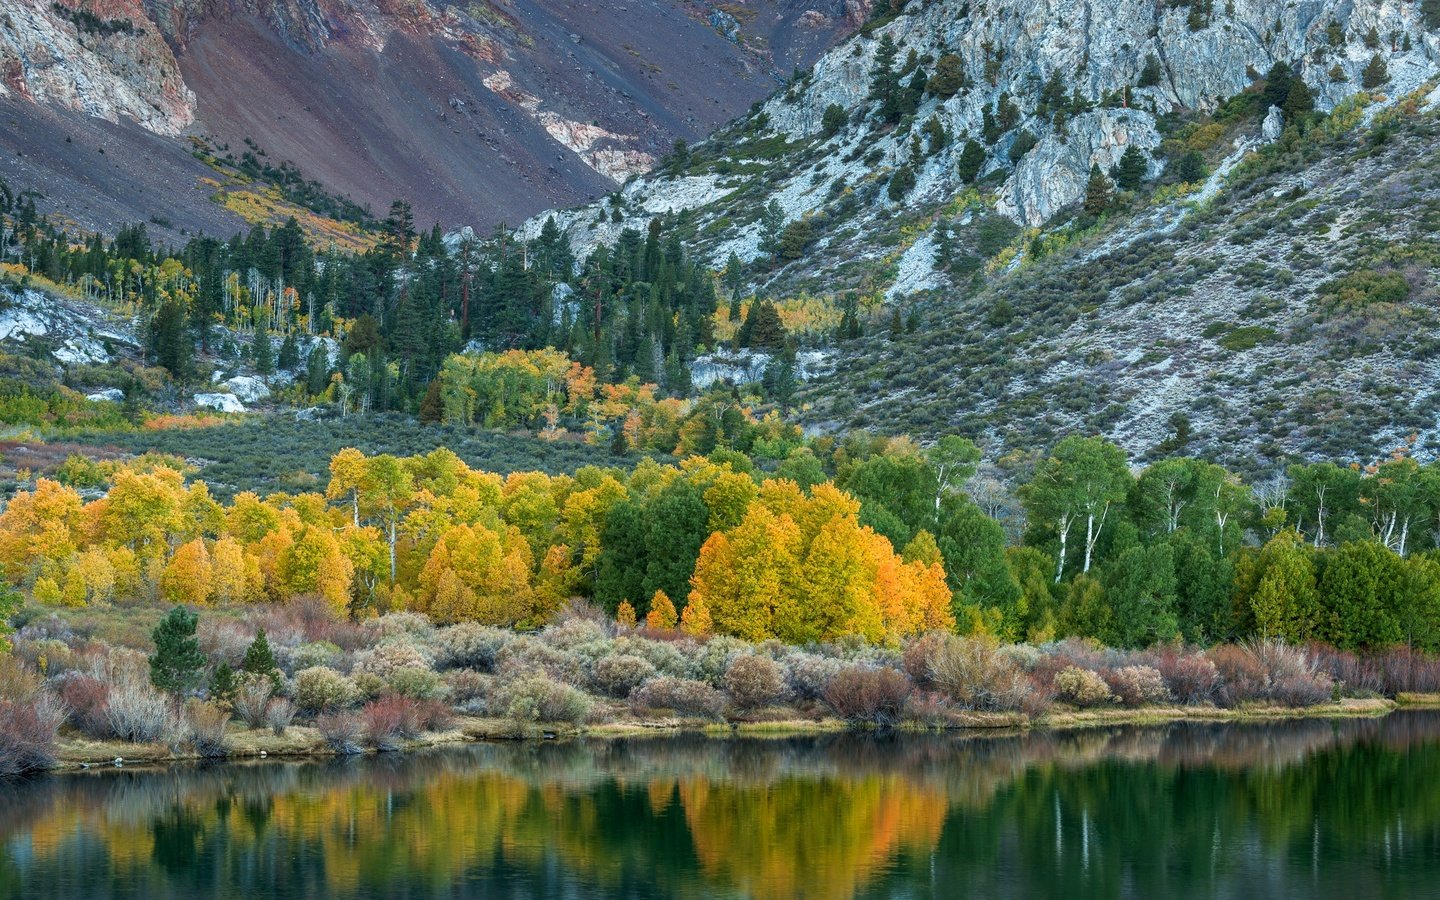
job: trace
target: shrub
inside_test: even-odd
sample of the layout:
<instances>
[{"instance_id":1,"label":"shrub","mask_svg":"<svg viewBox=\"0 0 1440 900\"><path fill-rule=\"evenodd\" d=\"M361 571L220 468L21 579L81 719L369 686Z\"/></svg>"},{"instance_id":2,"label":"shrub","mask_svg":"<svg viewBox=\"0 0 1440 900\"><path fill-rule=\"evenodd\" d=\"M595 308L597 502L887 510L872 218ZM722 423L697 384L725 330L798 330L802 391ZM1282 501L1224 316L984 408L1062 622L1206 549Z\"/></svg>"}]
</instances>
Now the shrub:
<instances>
[{"instance_id":1,"label":"shrub","mask_svg":"<svg viewBox=\"0 0 1440 900\"><path fill-rule=\"evenodd\" d=\"M392 752L400 749L404 740L416 738L420 732L417 704L411 699L392 695L371 701L362 708L361 713L366 737L374 748L382 752Z\"/></svg>"},{"instance_id":2,"label":"shrub","mask_svg":"<svg viewBox=\"0 0 1440 900\"><path fill-rule=\"evenodd\" d=\"M328 748L337 754L359 754L363 750L359 740L363 732L363 725L359 716L350 712L330 712L317 717L315 724Z\"/></svg>"},{"instance_id":3,"label":"shrub","mask_svg":"<svg viewBox=\"0 0 1440 900\"><path fill-rule=\"evenodd\" d=\"M587 695L575 688L542 675L530 675L519 679L504 688L497 708L502 709L507 717L518 722L558 722L578 724L584 721L590 712L592 701Z\"/></svg>"},{"instance_id":4,"label":"shrub","mask_svg":"<svg viewBox=\"0 0 1440 900\"><path fill-rule=\"evenodd\" d=\"M1135 707L1165 703L1173 700L1161 672L1152 666L1134 665L1107 670L1101 675L1109 688L1122 703L1129 707Z\"/></svg>"},{"instance_id":5,"label":"shrub","mask_svg":"<svg viewBox=\"0 0 1440 900\"><path fill-rule=\"evenodd\" d=\"M1221 703L1226 706L1263 699L1266 695L1268 675L1264 664L1244 648L1234 645L1222 645L1209 650L1207 656L1215 667L1221 680L1221 688L1218 695Z\"/></svg>"},{"instance_id":6,"label":"shrub","mask_svg":"<svg viewBox=\"0 0 1440 900\"><path fill-rule=\"evenodd\" d=\"M391 641L357 653L355 657L355 671L365 672L385 678L400 669L411 668L430 669L432 662L430 656L414 644L398 641Z\"/></svg>"},{"instance_id":7,"label":"shrub","mask_svg":"<svg viewBox=\"0 0 1440 900\"><path fill-rule=\"evenodd\" d=\"M393 671L385 681L390 690L399 695L417 700L438 700L444 697L446 689L443 681L437 673L425 668L405 668Z\"/></svg>"},{"instance_id":8,"label":"shrub","mask_svg":"<svg viewBox=\"0 0 1440 900\"><path fill-rule=\"evenodd\" d=\"M352 679L358 692L358 700L369 701L389 692L388 682L383 678L373 673L361 671L355 674Z\"/></svg>"},{"instance_id":9,"label":"shrub","mask_svg":"<svg viewBox=\"0 0 1440 900\"><path fill-rule=\"evenodd\" d=\"M373 646L385 643L428 643L435 635L435 627L427 617L421 614L412 612L396 612L387 614L366 623L365 628L369 637L368 643Z\"/></svg>"},{"instance_id":10,"label":"shrub","mask_svg":"<svg viewBox=\"0 0 1440 900\"><path fill-rule=\"evenodd\" d=\"M740 654L750 652L750 645L743 641L729 636L718 636L696 646L692 659L692 664L695 677L717 687L723 686L724 675L733 659Z\"/></svg>"},{"instance_id":11,"label":"shrub","mask_svg":"<svg viewBox=\"0 0 1440 900\"><path fill-rule=\"evenodd\" d=\"M933 691L917 692L910 696L906 703L904 716L906 720L930 728L945 727L952 722L953 707L943 694Z\"/></svg>"},{"instance_id":12,"label":"shrub","mask_svg":"<svg viewBox=\"0 0 1440 900\"><path fill-rule=\"evenodd\" d=\"M1301 707L1317 705L1332 699L1334 692L1334 683L1326 674L1294 674L1283 674L1272 682L1268 691L1270 699L1282 705L1293 707Z\"/></svg>"},{"instance_id":13,"label":"shrub","mask_svg":"<svg viewBox=\"0 0 1440 900\"><path fill-rule=\"evenodd\" d=\"M1317 670L1325 673L1348 693L1355 695L1376 695L1387 690L1385 659L1391 654L1386 654L1378 658L1361 658L1355 653L1319 644L1312 644L1306 649Z\"/></svg>"},{"instance_id":14,"label":"shrub","mask_svg":"<svg viewBox=\"0 0 1440 900\"><path fill-rule=\"evenodd\" d=\"M678 714L715 719L720 717L725 707L725 697L720 691L701 681L669 677L660 677L651 679L630 693L631 708L638 713L668 710Z\"/></svg>"},{"instance_id":15,"label":"shrub","mask_svg":"<svg viewBox=\"0 0 1440 900\"><path fill-rule=\"evenodd\" d=\"M437 633L435 640L437 666L442 669L468 668L489 671L494 669L497 655L502 647L511 639L511 634L505 630L472 622L465 622L446 628Z\"/></svg>"},{"instance_id":16,"label":"shrub","mask_svg":"<svg viewBox=\"0 0 1440 900\"><path fill-rule=\"evenodd\" d=\"M797 698L810 701L821 700L830 681L839 672L845 668L845 663L833 658L805 652L796 652L787 659L789 673L788 678L790 689Z\"/></svg>"},{"instance_id":17,"label":"shrub","mask_svg":"<svg viewBox=\"0 0 1440 900\"><path fill-rule=\"evenodd\" d=\"M220 758L229 754L226 745L226 727L230 720L230 714L215 704L194 699L186 702L184 709L184 723L187 738L199 755L208 758Z\"/></svg>"},{"instance_id":18,"label":"shrub","mask_svg":"<svg viewBox=\"0 0 1440 900\"><path fill-rule=\"evenodd\" d=\"M938 650L948 642L952 636L944 632L928 632L906 644L902 652L902 667L918 688L928 689L933 687L931 661Z\"/></svg>"},{"instance_id":19,"label":"shrub","mask_svg":"<svg viewBox=\"0 0 1440 900\"><path fill-rule=\"evenodd\" d=\"M616 654L600 658L593 667L593 681L597 688L609 695L617 697L626 697L638 686L656 675L656 669L650 662L637 656L626 654Z\"/></svg>"},{"instance_id":20,"label":"shrub","mask_svg":"<svg viewBox=\"0 0 1440 900\"><path fill-rule=\"evenodd\" d=\"M119 739L132 742L147 743L170 739L177 730L178 724L166 697L154 689L144 677L134 670L126 669L119 672L110 690L107 718L110 733Z\"/></svg>"},{"instance_id":21,"label":"shrub","mask_svg":"<svg viewBox=\"0 0 1440 900\"><path fill-rule=\"evenodd\" d=\"M1065 668L1054 677L1054 687L1059 698L1082 708L1095 706L1111 702L1114 699L1108 686L1103 678L1095 672L1072 665Z\"/></svg>"},{"instance_id":22,"label":"shrub","mask_svg":"<svg viewBox=\"0 0 1440 900\"><path fill-rule=\"evenodd\" d=\"M583 660L577 656L551 646L532 636L521 636L509 642L496 655L496 672L507 679L512 679L539 674L571 684L579 684L584 682Z\"/></svg>"},{"instance_id":23,"label":"shrub","mask_svg":"<svg viewBox=\"0 0 1440 900\"><path fill-rule=\"evenodd\" d=\"M872 725L878 727L892 727L900 721L913 686L904 673L894 669L851 666L840 671L829 681L824 694L824 701L837 715L853 725Z\"/></svg>"},{"instance_id":24,"label":"shrub","mask_svg":"<svg viewBox=\"0 0 1440 900\"><path fill-rule=\"evenodd\" d=\"M323 712L351 705L359 700L360 692L354 681L331 669L323 667L316 667L297 672L293 692L294 700L301 709L313 713Z\"/></svg>"},{"instance_id":25,"label":"shrub","mask_svg":"<svg viewBox=\"0 0 1440 900\"><path fill-rule=\"evenodd\" d=\"M87 736L102 740L112 737L108 715L110 689L103 679L89 675L73 674L59 681L59 695L61 701L69 711L69 718L74 727Z\"/></svg>"},{"instance_id":26,"label":"shrub","mask_svg":"<svg viewBox=\"0 0 1440 900\"><path fill-rule=\"evenodd\" d=\"M548 646L561 650L572 649L581 645L608 638L607 630L598 622L590 619L574 617L545 628L540 637Z\"/></svg>"},{"instance_id":27,"label":"shrub","mask_svg":"<svg viewBox=\"0 0 1440 900\"><path fill-rule=\"evenodd\" d=\"M1425 656L1407 647L1394 647L1380 655L1375 663L1383 680L1384 690L1392 695L1402 692L1422 692L1429 693L1440 692L1440 658Z\"/></svg>"},{"instance_id":28,"label":"shrub","mask_svg":"<svg viewBox=\"0 0 1440 900\"><path fill-rule=\"evenodd\" d=\"M494 676L484 674L468 669L457 669L446 673L443 677L452 701L468 709L473 707L475 701L483 701L493 693Z\"/></svg>"},{"instance_id":29,"label":"shrub","mask_svg":"<svg viewBox=\"0 0 1440 900\"><path fill-rule=\"evenodd\" d=\"M293 671L324 666L333 668L340 659L344 652L339 646L327 641L321 641L301 645L288 653L288 668Z\"/></svg>"},{"instance_id":30,"label":"shrub","mask_svg":"<svg viewBox=\"0 0 1440 900\"><path fill-rule=\"evenodd\" d=\"M265 712L271 697L271 684L267 677L251 677L243 680L239 686L231 702L232 711L248 728L255 729L265 724Z\"/></svg>"},{"instance_id":31,"label":"shrub","mask_svg":"<svg viewBox=\"0 0 1440 900\"><path fill-rule=\"evenodd\" d=\"M1009 711L1021 709L1032 690L1029 678L1012 657L1002 654L994 640L980 637L960 638L950 636L931 651L929 662L932 682L963 708L984 710Z\"/></svg>"},{"instance_id":32,"label":"shrub","mask_svg":"<svg viewBox=\"0 0 1440 900\"><path fill-rule=\"evenodd\" d=\"M768 657L752 654L737 656L730 664L725 673L724 686L737 705L744 709L753 709L772 703L783 693L785 685L784 673L780 665Z\"/></svg>"},{"instance_id":33,"label":"shrub","mask_svg":"<svg viewBox=\"0 0 1440 900\"><path fill-rule=\"evenodd\" d=\"M1155 657L1155 666L1160 672L1170 692L1179 702L1187 704L1200 704L1214 701L1221 686L1221 678L1213 662L1202 653L1186 653L1166 648Z\"/></svg>"},{"instance_id":34,"label":"shrub","mask_svg":"<svg viewBox=\"0 0 1440 900\"><path fill-rule=\"evenodd\" d=\"M271 698L264 708L264 722L277 737L283 735L292 722L297 712L297 708L294 703L284 698Z\"/></svg>"},{"instance_id":35,"label":"shrub","mask_svg":"<svg viewBox=\"0 0 1440 900\"><path fill-rule=\"evenodd\" d=\"M416 721L419 727L423 731L435 732L448 730L453 724L454 716L450 708L440 700L415 700L415 709Z\"/></svg>"},{"instance_id":36,"label":"shrub","mask_svg":"<svg viewBox=\"0 0 1440 900\"><path fill-rule=\"evenodd\" d=\"M0 776L8 776L46 769L54 764L54 744L56 733L65 716L64 706L49 693L43 693L27 703L6 699L0 701Z\"/></svg>"}]
</instances>

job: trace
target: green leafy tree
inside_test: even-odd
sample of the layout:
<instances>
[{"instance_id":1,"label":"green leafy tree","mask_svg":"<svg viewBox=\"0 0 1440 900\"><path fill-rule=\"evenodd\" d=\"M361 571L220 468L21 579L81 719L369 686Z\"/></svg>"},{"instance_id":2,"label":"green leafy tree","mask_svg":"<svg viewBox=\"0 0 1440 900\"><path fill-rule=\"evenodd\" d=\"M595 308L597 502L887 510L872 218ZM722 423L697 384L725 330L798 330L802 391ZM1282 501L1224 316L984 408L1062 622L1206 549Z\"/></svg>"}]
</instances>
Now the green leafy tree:
<instances>
[{"instance_id":1,"label":"green leafy tree","mask_svg":"<svg viewBox=\"0 0 1440 900\"><path fill-rule=\"evenodd\" d=\"M1171 548L1163 543L1152 547L1132 547L1124 551L1106 566L1104 576L1105 594L1113 614L1108 632L1098 635L1112 645L1123 647L1139 647L1172 640L1179 636L1179 625L1176 613L1177 597L1177 581Z\"/></svg>"},{"instance_id":2,"label":"green leafy tree","mask_svg":"<svg viewBox=\"0 0 1440 900\"><path fill-rule=\"evenodd\" d=\"M10 620L21 608L24 600L23 596L4 576L4 569L0 566L0 654L8 653L11 648L11 644L7 637L12 631Z\"/></svg>"},{"instance_id":3,"label":"green leafy tree","mask_svg":"<svg viewBox=\"0 0 1440 900\"><path fill-rule=\"evenodd\" d=\"M1021 497L1033 528L1043 537L1055 540L1058 544L1056 583L1063 579L1072 533L1079 531L1083 536L1083 572L1088 574L1094 561L1096 548L1113 507L1124 502L1131 480L1125 454L1120 448L1100 438L1073 435L1064 439L1037 469L1032 480L1022 488Z\"/></svg>"},{"instance_id":4,"label":"green leafy tree","mask_svg":"<svg viewBox=\"0 0 1440 900\"><path fill-rule=\"evenodd\" d=\"M1404 561L1390 550L1372 541L1352 541L1344 544L1327 554L1320 582L1321 596L1334 613L1333 627L1317 637L1344 649L1377 649L1404 641L1405 631L1399 616L1403 594L1409 586Z\"/></svg>"},{"instance_id":5,"label":"green leafy tree","mask_svg":"<svg viewBox=\"0 0 1440 900\"><path fill-rule=\"evenodd\" d=\"M177 606L151 631L155 649L149 660L151 682L156 688L177 695L181 695L199 686L206 661L196 637L197 615Z\"/></svg>"}]
</instances>

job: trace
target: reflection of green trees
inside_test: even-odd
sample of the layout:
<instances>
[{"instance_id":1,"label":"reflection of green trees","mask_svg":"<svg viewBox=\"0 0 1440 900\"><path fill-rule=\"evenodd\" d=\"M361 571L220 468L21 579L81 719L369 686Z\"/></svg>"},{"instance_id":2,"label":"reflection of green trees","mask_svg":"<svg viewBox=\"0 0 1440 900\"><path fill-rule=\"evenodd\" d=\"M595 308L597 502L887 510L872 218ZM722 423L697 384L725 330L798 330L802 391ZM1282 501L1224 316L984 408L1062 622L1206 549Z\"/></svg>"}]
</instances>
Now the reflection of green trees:
<instances>
[{"instance_id":1,"label":"reflection of green trees","mask_svg":"<svg viewBox=\"0 0 1440 900\"><path fill-rule=\"evenodd\" d=\"M0 788L0 897L207 896L235 884L256 895L315 896L323 886L346 895L481 896L517 882L539 896L591 886L616 895L825 897L941 893L948 895L1172 896L1252 893L1261 884L1273 895L1371 897L1421 892L1440 874L1440 714L1408 713L1380 720L1102 730L996 738L839 736L781 741L712 741L696 738L468 748L413 756L328 763L277 763L53 778Z\"/></svg>"}]
</instances>

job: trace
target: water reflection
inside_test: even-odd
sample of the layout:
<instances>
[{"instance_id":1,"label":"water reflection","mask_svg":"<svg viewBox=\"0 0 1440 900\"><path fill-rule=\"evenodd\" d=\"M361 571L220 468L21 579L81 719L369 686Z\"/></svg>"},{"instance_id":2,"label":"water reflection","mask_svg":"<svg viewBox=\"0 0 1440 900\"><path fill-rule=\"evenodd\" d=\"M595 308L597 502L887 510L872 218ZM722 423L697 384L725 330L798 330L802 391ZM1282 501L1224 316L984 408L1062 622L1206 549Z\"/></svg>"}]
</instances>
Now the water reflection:
<instances>
[{"instance_id":1,"label":"water reflection","mask_svg":"<svg viewBox=\"0 0 1440 900\"><path fill-rule=\"evenodd\" d=\"M905 736L713 741L694 737L517 746L477 746L408 756L327 762L232 764L157 772L107 771L0 785L0 898L405 897L1036 897L1409 897L1434 895L1440 876L1440 714L1414 711L1377 720L1246 725L1190 725L1003 737Z\"/></svg>"}]
</instances>

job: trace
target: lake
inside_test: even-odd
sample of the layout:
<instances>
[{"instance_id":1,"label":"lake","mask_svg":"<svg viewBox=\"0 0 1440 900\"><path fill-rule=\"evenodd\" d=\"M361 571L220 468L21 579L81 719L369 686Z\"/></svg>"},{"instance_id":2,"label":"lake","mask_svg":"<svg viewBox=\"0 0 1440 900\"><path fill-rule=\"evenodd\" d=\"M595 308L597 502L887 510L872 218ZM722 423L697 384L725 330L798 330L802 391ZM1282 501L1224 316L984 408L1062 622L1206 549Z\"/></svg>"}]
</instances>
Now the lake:
<instances>
[{"instance_id":1,"label":"lake","mask_svg":"<svg viewBox=\"0 0 1440 900\"><path fill-rule=\"evenodd\" d=\"M107 898L259 898L1040 897L1107 898L1242 897L1367 898L1440 896L1440 713L1414 710L1375 720L1307 720L1262 724L1185 724L1007 736L841 735L777 739L662 738L477 746L347 760L196 765L156 771L105 770L0 783L0 898L103 900Z\"/></svg>"}]
</instances>

